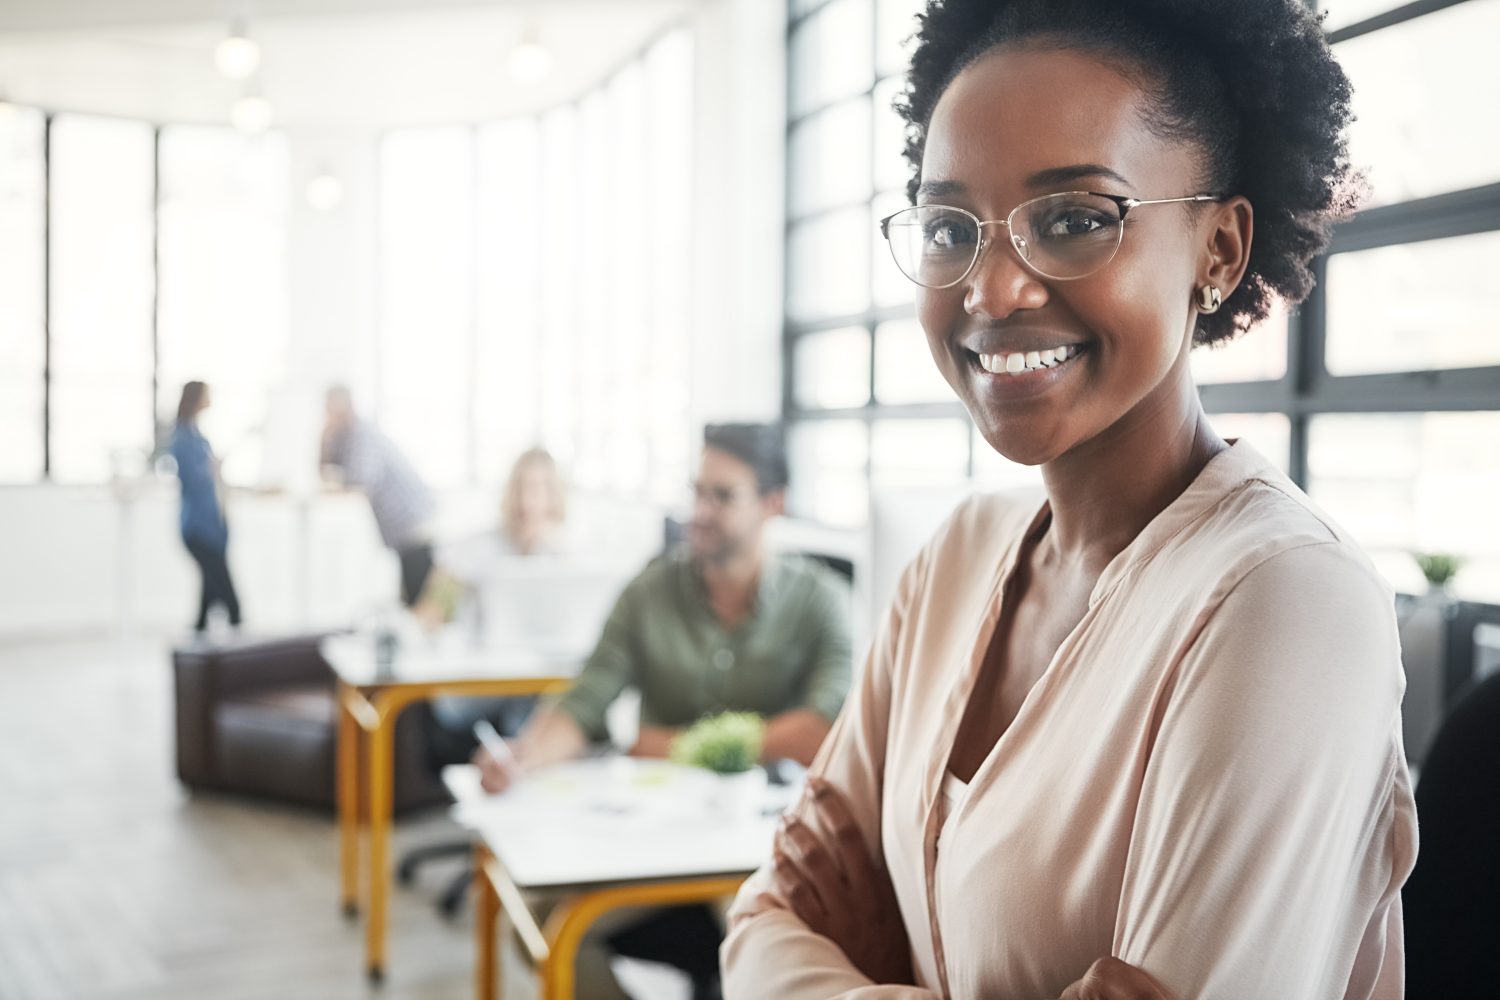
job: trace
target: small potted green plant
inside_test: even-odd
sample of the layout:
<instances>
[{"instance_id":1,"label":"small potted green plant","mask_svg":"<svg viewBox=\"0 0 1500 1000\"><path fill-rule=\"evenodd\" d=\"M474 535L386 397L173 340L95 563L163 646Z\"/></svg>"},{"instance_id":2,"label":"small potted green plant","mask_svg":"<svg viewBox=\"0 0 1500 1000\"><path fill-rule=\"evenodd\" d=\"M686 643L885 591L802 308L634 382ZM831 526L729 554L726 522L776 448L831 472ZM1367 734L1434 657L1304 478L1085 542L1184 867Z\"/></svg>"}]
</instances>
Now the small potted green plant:
<instances>
[{"instance_id":1,"label":"small potted green plant","mask_svg":"<svg viewBox=\"0 0 1500 1000\"><path fill-rule=\"evenodd\" d=\"M758 765L764 736L764 721L752 713L726 712L701 719L676 739L671 750L671 759L676 763L702 768L718 776L710 805L718 811L740 817L757 815L765 795L767 775Z\"/></svg>"},{"instance_id":2,"label":"small potted green plant","mask_svg":"<svg viewBox=\"0 0 1500 1000\"><path fill-rule=\"evenodd\" d=\"M1431 590L1446 592L1451 581L1461 566L1463 561L1459 556L1443 553L1413 553L1413 557L1427 581Z\"/></svg>"},{"instance_id":3,"label":"small potted green plant","mask_svg":"<svg viewBox=\"0 0 1500 1000\"><path fill-rule=\"evenodd\" d=\"M1442 718L1443 693L1448 673L1447 660L1451 629L1458 610L1458 603L1451 592L1450 584L1461 565L1461 559L1452 554L1414 551L1410 553L1428 583L1427 591L1397 600L1397 619L1402 661L1407 683L1402 712L1405 743L1416 753L1423 753Z\"/></svg>"}]
</instances>

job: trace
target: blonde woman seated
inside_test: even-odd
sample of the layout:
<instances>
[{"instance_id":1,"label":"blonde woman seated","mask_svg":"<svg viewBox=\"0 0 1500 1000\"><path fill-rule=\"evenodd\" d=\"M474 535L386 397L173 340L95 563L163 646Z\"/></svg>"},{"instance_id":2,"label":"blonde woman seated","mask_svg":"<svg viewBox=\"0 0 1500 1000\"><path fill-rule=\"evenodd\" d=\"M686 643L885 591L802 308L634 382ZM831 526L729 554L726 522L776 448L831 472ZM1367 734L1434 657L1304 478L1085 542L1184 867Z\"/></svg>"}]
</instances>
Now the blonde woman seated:
<instances>
[{"instance_id":1,"label":"blonde woman seated","mask_svg":"<svg viewBox=\"0 0 1500 1000\"><path fill-rule=\"evenodd\" d=\"M515 560L562 555L566 550L567 491L558 464L551 454L538 446L521 454L513 465L501 495L499 522L495 530L438 546L435 554L436 568L414 613L430 629L466 615L475 619L470 625L479 633L486 627L480 600L481 588L515 567ZM466 762L476 745L471 725L481 717L490 719L503 734L515 733L535 705L533 698L438 698L430 704L434 723L428 730L433 765ZM480 636L493 643L500 636Z\"/></svg>"},{"instance_id":2,"label":"blonde woman seated","mask_svg":"<svg viewBox=\"0 0 1500 1000\"><path fill-rule=\"evenodd\" d=\"M566 552L567 490L555 458L543 448L534 447L521 454L512 466L501 495L499 522L493 530L438 546L435 555L436 568L414 612L429 629L454 619L464 599L497 574L503 573L507 563L518 557L560 555Z\"/></svg>"}]
</instances>

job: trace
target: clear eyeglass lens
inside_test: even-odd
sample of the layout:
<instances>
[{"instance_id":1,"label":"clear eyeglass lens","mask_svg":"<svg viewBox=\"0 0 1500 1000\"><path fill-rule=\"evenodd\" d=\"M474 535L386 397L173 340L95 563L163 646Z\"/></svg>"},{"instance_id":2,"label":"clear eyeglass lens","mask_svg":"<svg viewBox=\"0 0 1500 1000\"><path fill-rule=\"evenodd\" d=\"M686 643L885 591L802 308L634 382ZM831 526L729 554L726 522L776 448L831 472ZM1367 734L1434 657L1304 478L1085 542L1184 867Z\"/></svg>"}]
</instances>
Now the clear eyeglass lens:
<instances>
[{"instance_id":1,"label":"clear eyeglass lens","mask_svg":"<svg viewBox=\"0 0 1500 1000\"><path fill-rule=\"evenodd\" d=\"M899 212L888 221L887 238L896 264L911 281L927 287L942 287L955 283L966 274L977 256L981 236L978 218L961 210L940 206L919 206Z\"/></svg>"},{"instance_id":2,"label":"clear eyeglass lens","mask_svg":"<svg viewBox=\"0 0 1500 1000\"><path fill-rule=\"evenodd\" d=\"M1057 278L1074 278L1086 276L1107 264L1120 245L1123 228L1119 205L1110 199L1084 194L1059 194L1034 200L1019 207L1011 218L1012 237L1026 246L1022 256L1042 274Z\"/></svg>"}]
</instances>

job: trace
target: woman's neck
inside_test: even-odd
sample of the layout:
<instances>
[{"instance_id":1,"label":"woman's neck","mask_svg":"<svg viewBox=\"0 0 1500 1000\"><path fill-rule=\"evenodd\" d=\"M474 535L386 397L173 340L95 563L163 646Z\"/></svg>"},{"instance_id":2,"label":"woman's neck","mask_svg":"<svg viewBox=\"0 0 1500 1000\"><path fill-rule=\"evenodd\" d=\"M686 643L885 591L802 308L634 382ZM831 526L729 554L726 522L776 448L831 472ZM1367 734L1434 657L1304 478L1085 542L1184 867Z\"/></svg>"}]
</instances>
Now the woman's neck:
<instances>
[{"instance_id":1,"label":"woman's neck","mask_svg":"<svg viewBox=\"0 0 1500 1000\"><path fill-rule=\"evenodd\" d=\"M533 525L520 524L516 526L510 534L511 544L519 555L533 555L547 547L554 533L554 528L551 524Z\"/></svg>"},{"instance_id":2,"label":"woman's neck","mask_svg":"<svg viewBox=\"0 0 1500 1000\"><path fill-rule=\"evenodd\" d=\"M1051 513L1051 524L1044 542L1061 561L1097 574L1192 483L1212 458L1228 447L1208 422L1191 379L1183 376L1145 400L1104 432L1042 467Z\"/></svg>"}]
</instances>

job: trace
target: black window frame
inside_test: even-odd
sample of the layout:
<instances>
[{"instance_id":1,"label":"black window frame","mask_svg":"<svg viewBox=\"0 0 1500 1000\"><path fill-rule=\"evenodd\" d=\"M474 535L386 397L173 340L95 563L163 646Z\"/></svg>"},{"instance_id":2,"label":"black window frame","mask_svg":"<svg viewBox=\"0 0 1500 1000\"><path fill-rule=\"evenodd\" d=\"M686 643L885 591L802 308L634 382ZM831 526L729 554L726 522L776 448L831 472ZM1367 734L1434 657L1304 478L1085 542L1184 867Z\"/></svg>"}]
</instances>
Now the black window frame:
<instances>
[{"instance_id":1,"label":"black window frame","mask_svg":"<svg viewBox=\"0 0 1500 1000\"><path fill-rule=\"evenodd\" d=\"M1288 319L1286 372L1277 379L1200 385L1200 396L1209 414L1282 414L1289 422L1289 476L1305 490L1309 487L1308 448L1311 420L1322 414L1500 411L1500 365L1357 375L1333 375L1326 365L1327 304L1324 283L1329 259L1341 253L1500 231L1500 182L1368 209L1335 229L1329 248L1312 265L1317 284L1308 298ZM866 309L855 313L796 321L783 302L782 417L789 429L823 420L860 420L870 431L879 420L968 418L959 401L896 405L881 403L876 392L876 329L882 322L914 319L913 306L876 307L872 294ZM862 326L871 342L868 396L865 405L832 409L799 406L795 395L797 346L801 338L827 330ZM867 98L871 102L872 141L879 113L873 95L880 85L878 0L864 0L871 5L872 82L866 90L793 114L796 66L787 59L786 141L799 124L845 101ZM1471 0L1415 0L1327 33L1331 45L1402 25L1424 16ZM801 216L793 216L794 178L789 156L785 176L786 188L784 278L789 289L793 280L790 244L794 230L828 212L849 210L855 200ZM786 35L788 53L798 30L835 0L825 0L796 15L795 0L789 0ZM976 448L984 446L971 426L967 477L974 478ZM872 149L867 207L883 195L875 186L875 158ZM872 252L884 252L879 240L871 239ZM872 470L867 459L864 475L869 482Z\"/></svg>"}]
</instances>

